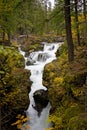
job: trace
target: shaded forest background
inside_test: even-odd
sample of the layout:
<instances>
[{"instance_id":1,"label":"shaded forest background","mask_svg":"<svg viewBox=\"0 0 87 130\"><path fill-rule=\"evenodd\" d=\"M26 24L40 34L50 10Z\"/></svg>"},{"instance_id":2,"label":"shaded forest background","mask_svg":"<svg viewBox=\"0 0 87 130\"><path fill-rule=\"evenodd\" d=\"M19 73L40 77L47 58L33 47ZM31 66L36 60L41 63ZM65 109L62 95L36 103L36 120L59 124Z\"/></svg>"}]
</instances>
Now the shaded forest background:
<instances>
[{"instance_id":1,"label":"shaded forest background","mask_svg":"<svg viewBox=\"0 0 87 130\"><path fill-rule=\"evenodd\" d=\"M68 54L69 61L72 61L74 58L74 47L73 42L75 40L79 46L83 40L84 43L86 39L86 32L87 34L86 28L87 30L86 22L87 4L86 0L69 0L68 2L65 0L55 0L54 3L54 8L51 7L51 2L48 0L25 0L17 0L13 1L7 0L1 0L0 3L0 37L2 43L7 42L9 46L11 42L11 39L19 36L20 35L26 35L27 38L29 34L39 35L46 34L53 34L66 37L68 45L68 50L69 56Z\"/></svg>"}]
</instances>

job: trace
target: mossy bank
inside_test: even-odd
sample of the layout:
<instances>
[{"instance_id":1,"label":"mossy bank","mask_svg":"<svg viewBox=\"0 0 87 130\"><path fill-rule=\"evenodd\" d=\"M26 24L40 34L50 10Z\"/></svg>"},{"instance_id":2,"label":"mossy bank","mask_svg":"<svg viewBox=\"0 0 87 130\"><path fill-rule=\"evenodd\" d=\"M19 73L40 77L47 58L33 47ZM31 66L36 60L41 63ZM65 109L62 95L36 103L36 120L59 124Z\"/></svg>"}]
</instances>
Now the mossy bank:
<instances>
[{"instance_id":1,"label":"mossy bank","mask_svg":"<svg viewBox=\"0 0 87 130\"><path fill-rule=\"evenodd\" d=\"M51 63L47 65L46 65L43 76L43 85L47 87L48 89L48 93L50 102L52 107L51 109L50 116L50 120L53 124L52 130L87 130L87 122L86 101L86 92L87 86L86 82L87 72L87 46L85 45L78 47L76 45L75 54L75 58L74 62L70 63L68 63L67 56L67 46L68 45L64 44L59 48L58 55L57 60L56 60Z\"/></svg>"},{"instance_id":2,"label":"mossy bank","mask_svg":"<svg viewBox=\"0 0 87 130\"><path fill-rule=\"evenodd\" d=\"M27 110L29 103L29 99L28 94L30 90L30 83L29 79L30 73L29 71L24 69L25 65L25 62L23 57L18 51L18 50L13 47L10 47L0 46L0 98L1 118L1 130L6 130L6 129L10 130L14 130L17 128L12 126L11 127L11 123L13 123L15 118L17 115L18 114L22 114Z\"/></svg>"}]
</instances>

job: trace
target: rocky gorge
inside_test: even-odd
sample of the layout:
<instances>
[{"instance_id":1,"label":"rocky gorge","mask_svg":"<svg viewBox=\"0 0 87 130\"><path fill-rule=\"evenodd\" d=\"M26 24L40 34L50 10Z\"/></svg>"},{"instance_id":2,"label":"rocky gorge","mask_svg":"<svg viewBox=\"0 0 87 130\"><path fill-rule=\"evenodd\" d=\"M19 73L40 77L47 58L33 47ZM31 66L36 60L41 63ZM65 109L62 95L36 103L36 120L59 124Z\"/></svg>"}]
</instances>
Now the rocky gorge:
<instances>
[{"instance_id":1,"label":"rocky gorge","mask_svg":"<svg viewBox=\"0 0 87 130\"><path fill-rule=\"evenodd\" d=\"M48 91L44 92L41 90L34 93L35 104L34 109L35 109L40 112L42 111L42 107L44 108L50 100L51 106L51 108L49 120L52 122L52 130L86 130L87 126L87 103L86 97L87 85L86 81L87 73L87 45L85 44L79 47L78 48L76 44L75 54L75 58L74 62L70 63L68 63L67 54L67 46L65 42L59 49L56 54L57 58L55 61L46 65L45 68L43 75L43 85L47 87ZM17 47L6 47L0 46L0 65L1 63L0 70L0 96L1 102L0 104L1 108L1 112L2 130L6 130L7 129L11 130L15 130L18 128L15 126L10 125L16 120L17 113L18 114L23 114L25 115L24 111L28 108L29 102L28 92L30 91L31 81L29 80L30 74L29 70L25 69L25 62L23 57L18 51ZM26 55L28 55L35 50L38 50L43 48L43 44L39 44L41 40L37 38L36 43L33 37L34 43L33 42L33 41L28 39L27 42L23 38L21 45L22 50L24 50ZM38 96L40 100L38 104Z\"/></svg>"},{"instance_id":2,"label":"rocky gorge","mask_svg":"<svg viewBox=\"0 0 87 130\"><path fill-rule=\"evenodd\" d=\"M7 130L5 129L13 130L11 129L16 130L17 128L17 126L13 126L12 124L17 120L16 116L20 114L22 116L23 114L26 118L26 114L25 112L27 109L29 105L29 93L31 88L30 87L32 83L31 82L29 79L30 75L31 75L29 70L25 69L25 61L23 56L19 53L18 48L19 45L17 44L19 43L23 51L25 51L25 56L29 55L32 51L39 50L42 48L43 48L43 44L41 44L41 43L43 39L47 41L48 39L48 35L46 39L42 38L42 40L39 38L34 36L33 38L31 37L28 39L24 38L26 37L20 38L18 38L17 42L12 39L11 47L4 44L4 46L1 45L0 48L0 101L0 108L1 112L0 114L1 120L0 125L1 123L1 130ZM34 93L34 96L36 104L37 105L33 107L40 113L44 107L48 104L49 100L47 97L47 92L41 90L39 94L39 92ZM38 96L40 100L39 105L38 104L37 98ZM43 100L43 104L41 101L41 100ZM39 96L42 95L44 96Z\"/></svg>"}]
</instances>

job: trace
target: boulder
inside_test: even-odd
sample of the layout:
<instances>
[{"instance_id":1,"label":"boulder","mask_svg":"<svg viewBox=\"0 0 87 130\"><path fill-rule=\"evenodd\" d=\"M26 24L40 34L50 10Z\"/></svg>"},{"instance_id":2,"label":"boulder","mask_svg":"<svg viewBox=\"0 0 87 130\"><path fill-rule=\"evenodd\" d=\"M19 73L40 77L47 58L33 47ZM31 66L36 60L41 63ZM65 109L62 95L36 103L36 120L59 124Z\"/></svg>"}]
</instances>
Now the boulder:
<instances>
[{"instance_id":1,"label":"boulder","mask_svg":"<svg viewBox=\"0 0 87 130\"><path fill-rule=\"evenodd\" d=\"M48 93L47 90L39 89L41 90L37 90L33 95L35 103L35 106L32 107L36 110L37 110L38 114L38 116L40 116L42 109L46 107L49 101L48 97Z\"/></svg>"},{"instance_id":2,"label":"boulder","mask_svg":"<svg viewBox=\"0 0 87 130\"><path fill-rule=\"evenodd\" d=\"M41 90L37 90L34 94L33 96L36 104L37 103L38 103L45 107L48 103L49 102L48 98L48 94L47 90L45 90L39 89Z\"/></svg>"},{"instance_id":3,"label":"boulder","mask_svg":"<svg viewBox=\"0 0 87 130\"><path fill-rule=\"evenodd\" d=\"M28 59L26 63L27 66L31 65L31 63Z\"/></svg>"}]
</instances>

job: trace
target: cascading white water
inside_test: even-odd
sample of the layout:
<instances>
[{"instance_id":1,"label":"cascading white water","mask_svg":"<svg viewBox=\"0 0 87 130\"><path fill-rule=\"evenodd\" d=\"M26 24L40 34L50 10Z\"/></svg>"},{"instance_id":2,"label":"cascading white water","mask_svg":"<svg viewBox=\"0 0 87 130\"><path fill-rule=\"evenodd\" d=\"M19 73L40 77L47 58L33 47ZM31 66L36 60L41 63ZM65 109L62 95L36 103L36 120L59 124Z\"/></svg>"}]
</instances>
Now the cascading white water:
<instances>
[{"instance_id":1,"label":"cascading white water","mask_svg":"<svg viewBox=\"0 0 87 130\"><path fill-rule=\"evenodd\" d=\"M47 106L47 107L43 109L40 115L41 116L38 116L38 112L35 110L33 106L35 106L35 101L34 103L33 95L35 91L41 89L46 90L46 87L42 85L42 79L44 67L46 64L52 62L55 58L56 60L56 56L55 53L60 45L59 43L55 43L47 44L49 43L44 43L44 47L43 51L32 52L29 57L25 58L26 63L28 59L30 62L34 64L32 65L27 66L25 62L25 69L27 69L31 71L31 73L30 80L32 81L31 92L29 94L30 103L29 107L27 111L27 113L30 118L29 122L30 128L29 130L44 130L49 127L50 127L50 122L49 124L47 120L48 118L50 109L51 107L49 102ZM20 50L20 52L24 57L25 53Z\"/></svg>"}]
</instances>

